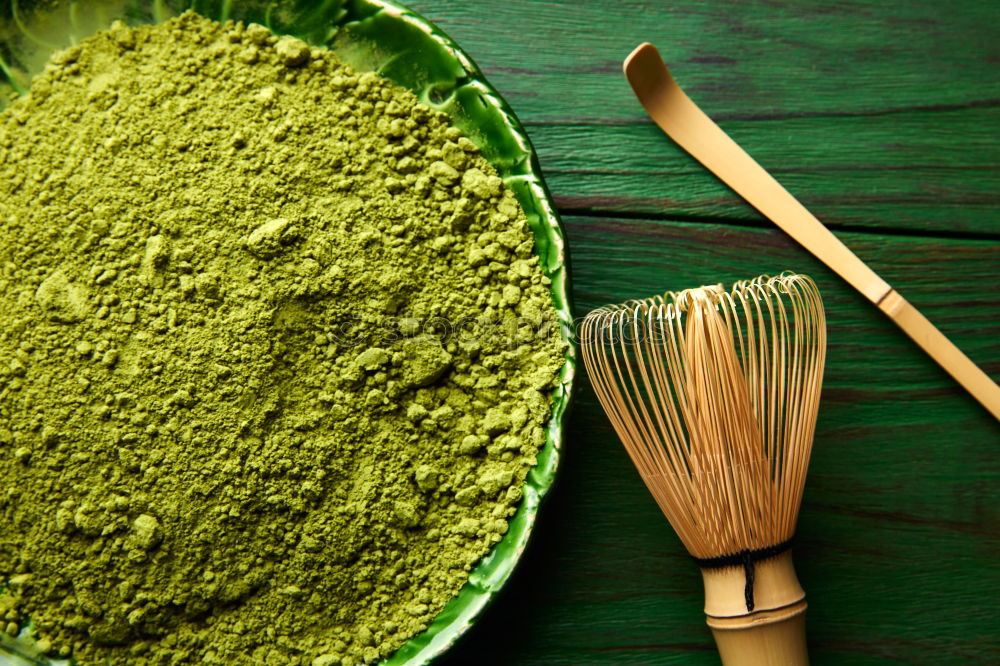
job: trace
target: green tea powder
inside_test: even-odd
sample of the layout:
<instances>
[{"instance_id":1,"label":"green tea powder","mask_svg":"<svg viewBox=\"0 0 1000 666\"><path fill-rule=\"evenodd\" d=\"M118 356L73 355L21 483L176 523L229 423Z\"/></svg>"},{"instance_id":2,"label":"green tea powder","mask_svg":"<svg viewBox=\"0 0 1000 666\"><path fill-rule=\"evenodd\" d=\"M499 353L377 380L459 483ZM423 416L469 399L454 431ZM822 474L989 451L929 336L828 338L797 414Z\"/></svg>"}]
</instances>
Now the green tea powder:
<instances>
[{"instance_id":1,"label":"green tea powder","mask_svg":"<svg viewBox=\"0 0 1000 666\"><path fill-rule=\"evenodd\" d=\"M0 632L32 637L41 651L84 664L359 664L386 657L426 626L466 581L470 570L504 534L545 434L563 354L547 279L538 265L531 231L513 195L468 139L414 95L371 73L357 74L326 51L253 25L219 24L190 13L158 26L112 28L54 56L30 90L0 114L0 610Z\"/></svg>"}]
</instances>

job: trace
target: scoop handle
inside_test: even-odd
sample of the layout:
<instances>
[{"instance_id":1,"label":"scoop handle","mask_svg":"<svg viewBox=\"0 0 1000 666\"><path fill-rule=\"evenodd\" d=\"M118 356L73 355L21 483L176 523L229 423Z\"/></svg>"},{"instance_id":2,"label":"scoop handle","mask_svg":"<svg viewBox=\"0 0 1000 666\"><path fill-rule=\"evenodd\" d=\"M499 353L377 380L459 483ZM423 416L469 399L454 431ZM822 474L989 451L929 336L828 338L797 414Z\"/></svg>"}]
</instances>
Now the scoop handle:
<instances>
[{"instance_id":1,"label":"scoop handle","mask_svg":"<svg viewBox=\"0 0 1000 666\"><path fill-rule=\"evenodd\" d=\"M890 291L878 304L879 309L889 317L932 358L988 410L996 419L1000 420L1000 388L953 343L918 310L894 290Z\"/></svg>"},{"instance_id":2,"label":"scoop handle","mask_svg":"<svg viewBox=\"0 0 1000 666\"><path fill-rule=\"evenodd\" d=\"M645 42L630 54L624 64L625 74L637 97L656 124L681 147L727 185L881 309L995 417L1000 421L1000 387L885 281L860 259L702 111L683 91L674 80L655 47Z\"/></svg>"}]
</instances>

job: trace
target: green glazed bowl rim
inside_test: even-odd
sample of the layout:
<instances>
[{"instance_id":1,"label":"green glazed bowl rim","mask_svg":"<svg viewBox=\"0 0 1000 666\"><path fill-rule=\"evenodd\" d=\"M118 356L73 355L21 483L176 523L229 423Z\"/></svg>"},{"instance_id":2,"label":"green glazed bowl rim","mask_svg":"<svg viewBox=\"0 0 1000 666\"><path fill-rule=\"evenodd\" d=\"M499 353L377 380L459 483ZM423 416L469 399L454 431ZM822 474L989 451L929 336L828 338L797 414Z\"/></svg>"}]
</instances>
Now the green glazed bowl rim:
<instances>
[{"instance_id":1,"label":"green glazed bowl rim","mask_svg":"<svg viewBox=\"0 0 1000 666\"><path fill-rule=\"evenodd\" d=\"M104 28L116 17L133 24L162 22L187 8L219 21L231 19L262 23L277 34L293 34L314 45L329 47L358 70L376 72L415 93L422 102L445 113L472 140L518 198L534 234L540 266L551 282L550 288L562 338L568 345L558 384L552 392L552 411L545 442L522 487L523 499L502 540L471 570L467 583L423 632L411 638L382 664L386 666L425 664L446 651L464 633L510 577L531 536L540 503L555 480L575 378L577 352L569 292L569 267L565 234L542 176L532 144L519 120L469 56L451 38L425 18L395 0L251 0L235 3L230 0L123 0L96 10ZM0 24L11 19L18 29L18 40L0 30L0 111L6 104L5 88L24 93L33 74L39 71L52 51L66 47L96 32L102 25L82 27L73 22L81 1L70 2L66 9L70 30L58 36L61 43L46 32L44 39L33 33L35 25L44 25L22 8L31 1L0 0ZM30 650L16 652L29 663L54 664ZM9 641L0 641L0 658L16 649ZM53 16L42 17L51 24Z\"/></svg>"}]
</instances>

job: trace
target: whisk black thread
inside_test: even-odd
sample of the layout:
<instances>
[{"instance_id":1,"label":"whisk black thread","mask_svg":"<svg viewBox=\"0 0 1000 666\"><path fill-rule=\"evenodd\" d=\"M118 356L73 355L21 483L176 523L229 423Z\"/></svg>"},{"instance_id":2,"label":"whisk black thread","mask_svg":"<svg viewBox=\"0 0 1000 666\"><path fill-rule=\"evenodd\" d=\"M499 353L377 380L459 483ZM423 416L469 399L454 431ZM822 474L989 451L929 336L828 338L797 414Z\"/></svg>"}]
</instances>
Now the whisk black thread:
<instances>
[{"instance_id":1,"label":"whisk black thread","mask_svg":"<svg viewBox=\"0 0 1000 666\"><path fill-rule=\"evenodd\" d=\"M745 586L744 590L747 612L753 611L755 606L754 597L754 563L776 556L789 549L792 544L792 538L775 545L753 550L744 549L736 553L706 558L691 557L698 566L704 568L723 568L733 566L743 566L745 579Z\"/></svg>"}]
</instances>

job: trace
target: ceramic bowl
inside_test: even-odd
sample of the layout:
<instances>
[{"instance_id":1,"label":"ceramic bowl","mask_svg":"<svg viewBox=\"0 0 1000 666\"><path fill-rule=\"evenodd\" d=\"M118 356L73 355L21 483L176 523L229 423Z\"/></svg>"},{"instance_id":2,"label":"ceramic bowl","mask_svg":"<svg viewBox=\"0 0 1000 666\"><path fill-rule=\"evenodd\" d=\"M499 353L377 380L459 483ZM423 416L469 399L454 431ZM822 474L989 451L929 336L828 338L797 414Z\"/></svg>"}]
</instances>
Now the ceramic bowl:
<instances>
[{"instance_id":1,"label":"ceramic bowl","mask_svg":"<svg viewBox=\"0 0 1000 666\"><path fill-rule=\"evenodd\" d=\"M98 0L58 1L0 0L0 110L12 88L22 93L53 52L79 42L119 18L132 25L160 22L189 9L222 22L229 19L261 23L277 34L293 34L314 45L329 47L358 70L377 72L415 93L423 102L443 112L472 140L516 195L534 232L540 265L552 282L551 294L561 322L562 335L570 345L559 382L552 395L552 417L547 430L547 440L523 487L523 500L503 539L472 569L467 583L424 631L412 638L383 663L394 666L427 663L454 643L507 581L521 556L533 528L540 503L554 481L575 373L576 348L573 342L565 238L528 137L512 111L460 47L432 23L398 3L387 0ZM0 646L0 662L50 664L29 647L8 641Z\"/></svg>"}]
</instances>

